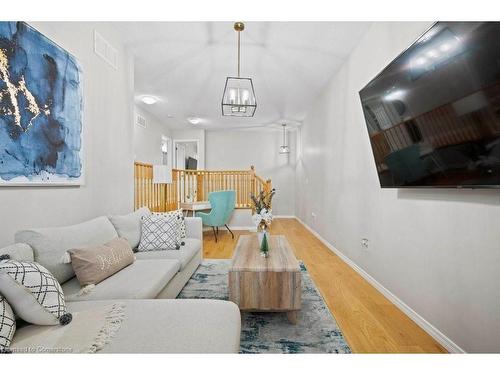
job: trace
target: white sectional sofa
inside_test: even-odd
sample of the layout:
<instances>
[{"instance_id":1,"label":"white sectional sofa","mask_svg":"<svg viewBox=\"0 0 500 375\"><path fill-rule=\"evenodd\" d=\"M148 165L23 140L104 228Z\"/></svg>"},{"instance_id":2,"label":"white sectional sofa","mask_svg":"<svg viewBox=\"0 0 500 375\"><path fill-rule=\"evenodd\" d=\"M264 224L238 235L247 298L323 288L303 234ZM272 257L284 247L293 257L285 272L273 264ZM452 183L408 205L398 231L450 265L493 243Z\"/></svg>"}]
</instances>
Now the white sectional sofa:
<instances>
[{"instance_id":1,"label":"white sectional sofa","mask_svg":"<svg viewBox=\"0 0 500 375\"><path fill-rule=\"evenodd\" d=\"M116 300L125 305L125 318L115 338L103 348L102 352L119 353L187 353L236 353L239 349L241 323L239 308L229 301L203 300L174 300L202 260L202 226L200 218L186 218L186 238L181 249L136 253L136 261L132 264L99 283L89 293L81 293L81 287L70 265L61 262L62 255L71 248L98 245L127 233L132 246L138 242L137 233L140 228L140 211L126 216L125 226L118 220L102 216L80 224L63 227L23 230L15 234L16 244L0 249L0 254L8 254L15 260L36 261L48 269L58 279L64 291L69 311L74 312L100 306ZM14 335L13 347L17 341Z\"/></svg>"}]
</instances>

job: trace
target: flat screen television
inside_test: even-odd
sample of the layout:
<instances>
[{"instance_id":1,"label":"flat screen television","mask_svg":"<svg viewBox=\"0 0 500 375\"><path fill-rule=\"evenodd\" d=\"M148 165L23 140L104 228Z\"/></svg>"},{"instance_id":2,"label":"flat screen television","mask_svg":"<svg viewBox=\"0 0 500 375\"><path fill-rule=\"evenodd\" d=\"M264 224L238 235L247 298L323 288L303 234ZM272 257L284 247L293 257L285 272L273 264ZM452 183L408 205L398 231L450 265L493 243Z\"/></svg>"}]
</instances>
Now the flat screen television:
<instances>
[{"instance_id":1,"label":"flat screen television","mask_svg":"<svg viewBox=\"0 0 500 375\"><path fill-rule=\"evenodd\" d=\"M438 22L402 53L360 91L360 97L380 184L384 188L422 187L467 188L500 188L500 22Z\"/></svg>"},{"instance_id":2,"label":"flat screen television","mask_svg":"<svg viewBox=\"0 0 500 375\"><path fill-rule=\"evenodd\" d=\"M197 159L191 157L187 157L189 158L186 158L186 169L189 170L196 170L197 168Z\"/></svg>"}]
</instances>

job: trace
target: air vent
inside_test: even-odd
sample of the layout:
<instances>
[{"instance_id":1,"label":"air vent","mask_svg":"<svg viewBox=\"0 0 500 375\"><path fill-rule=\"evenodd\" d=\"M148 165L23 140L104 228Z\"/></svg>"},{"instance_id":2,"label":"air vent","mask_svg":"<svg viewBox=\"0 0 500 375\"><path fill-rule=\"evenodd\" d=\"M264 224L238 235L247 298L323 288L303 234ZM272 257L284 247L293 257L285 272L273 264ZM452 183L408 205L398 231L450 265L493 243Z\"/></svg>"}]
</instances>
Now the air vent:
<instances>
[{"instance_id":1,"label":"air vent","mask_svg":"<svg viewBox=\"0 0 500 375\"><path fill-rule=\"evenodd\" d=\"M95 30L94 31L94 52L100 57L107 63L115 69L118 69L117 64L118 57L118 53L116 49Z\"/></svg>"},{"instance_id":2,"label":"air vent","mask_svg":"<svg viewBox=\"0 0 500 375\"><path fill-rule=\"evenodd\" d=\"M146 128L147 124L146 119L142 116L138 114L136 114L136 125L142 127L142 128Z\"/></svg>"}]
</instances>

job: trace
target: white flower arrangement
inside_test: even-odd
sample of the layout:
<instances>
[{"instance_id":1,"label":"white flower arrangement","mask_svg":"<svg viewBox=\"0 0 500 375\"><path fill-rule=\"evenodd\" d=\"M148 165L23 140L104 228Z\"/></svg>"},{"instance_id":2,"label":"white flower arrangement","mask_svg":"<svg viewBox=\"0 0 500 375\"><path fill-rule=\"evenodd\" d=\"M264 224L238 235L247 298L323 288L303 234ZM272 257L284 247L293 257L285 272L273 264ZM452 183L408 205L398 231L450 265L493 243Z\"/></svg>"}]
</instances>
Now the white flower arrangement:
<instances>
[{"instance_id":1,"label":"white flower arrangement","mask_svg":"<svg viewBox=\"0 0 500 375\"><path fill-rule=\"evenodd\" d=\"M270 225L273 219L272 211L273 210L264 208L258 213L254 213L256 214L252 215L252 220L253 222L257 227L264 221L266 225Z\"/></svg>"},{"instance_id":2,"label":"white flower arrangement","mask_svg":"<svg viewBox=\"0 0 500 375\"><path fill-rule=\"evenodd\" d=\"M252 194L250 196L256 213L252 216L252 220L257 227L257 231L263 232L267 231L273 219L272 211L271 206L272 199L275 194L276 190L274 188L267 192L262 191L256 196Z\"/></svg>"}]
</instances>

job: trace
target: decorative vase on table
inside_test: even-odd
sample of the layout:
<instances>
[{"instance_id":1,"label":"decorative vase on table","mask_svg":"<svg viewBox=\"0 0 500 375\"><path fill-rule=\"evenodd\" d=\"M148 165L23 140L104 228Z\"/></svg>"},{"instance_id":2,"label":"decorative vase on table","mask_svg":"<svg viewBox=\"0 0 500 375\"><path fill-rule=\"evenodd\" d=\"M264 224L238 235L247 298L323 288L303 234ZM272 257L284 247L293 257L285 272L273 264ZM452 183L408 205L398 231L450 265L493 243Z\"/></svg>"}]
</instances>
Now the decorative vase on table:
<instances>
[{"instance_id":1,"label":"decorative vase on table","mask_svg":"<svg viewBox=\"0 0 500 375\"><path fill-rule=\"evenodd\" d=\"M269 252L268 225L264 220L262 220L257 229L257 236L260 249L260 255L266 258L269 256Z\"/></svg>"},{"instance_id":2,"label":"decorative vase on table","mask_svg":"<svg viewBox=\"0 0 500 375\"><path fill-rule=\"evenodd\" d=\"M260 253L262 256L267 258L269 255L269 245L268 230L273 218L271 208L271 202L273 197L275 193L275 189L273 189L266 194L263 190L257 197L251 194L251 198L254 205L255 213L252 217L253 222L257 227L257 235L259 246Z\"/></svg>"}]
</instances>

